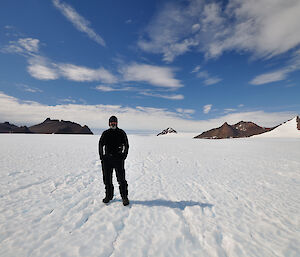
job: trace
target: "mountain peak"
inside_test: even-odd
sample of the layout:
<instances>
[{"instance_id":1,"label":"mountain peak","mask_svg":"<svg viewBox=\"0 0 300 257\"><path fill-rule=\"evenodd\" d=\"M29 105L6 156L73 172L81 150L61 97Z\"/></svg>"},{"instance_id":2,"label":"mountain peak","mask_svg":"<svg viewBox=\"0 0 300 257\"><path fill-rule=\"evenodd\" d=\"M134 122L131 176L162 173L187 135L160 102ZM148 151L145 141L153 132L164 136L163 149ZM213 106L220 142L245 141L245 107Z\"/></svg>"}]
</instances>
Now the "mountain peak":
<instances>
[{"instance_id":1,"label":"mountain peak","mask_svg":"<svg viewBox=\"0 0 300 257\"><path fill-rule=\"evenodd\" d=\"M168 128L163 130L163 131L158 134L157 135L157 136L162 135L164 135L172 133L177 133L177 131L170 127L168 127Z\"/></svg>"},{"instance_id":2,"label":"mountain peak","mask_svg":"<svg viewBox=\"0 0 300 257\"><path fill-rule=\"evenodd\" d=\"M260 134L270 130L269 128L263 128L259 126L252 122L247 122L241 121L233 125L229 125L226 121L221 127L204 132L201 134L195 137L196 138L216 139L231 138L235 138L248 137L254 135Z\"/></svg>"}]
</instances>

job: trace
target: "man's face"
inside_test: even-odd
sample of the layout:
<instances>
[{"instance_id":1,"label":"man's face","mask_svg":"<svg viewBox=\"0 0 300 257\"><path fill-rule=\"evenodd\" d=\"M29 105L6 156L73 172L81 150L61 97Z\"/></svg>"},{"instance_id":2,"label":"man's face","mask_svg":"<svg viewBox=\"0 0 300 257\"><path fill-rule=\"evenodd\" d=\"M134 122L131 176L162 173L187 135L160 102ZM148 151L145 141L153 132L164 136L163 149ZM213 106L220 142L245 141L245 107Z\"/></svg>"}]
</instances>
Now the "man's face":
<instances>
[{"instance_id":1,"label":"man's face","mask_svg":"<svg viewBox=\"0 0 300 257\"><path fill-rule=\"evenodd\" d=\"M110 122L109 124L110 128L115 129L116 129L117 125L117 122Z\"/></svg>"}]
</instances>

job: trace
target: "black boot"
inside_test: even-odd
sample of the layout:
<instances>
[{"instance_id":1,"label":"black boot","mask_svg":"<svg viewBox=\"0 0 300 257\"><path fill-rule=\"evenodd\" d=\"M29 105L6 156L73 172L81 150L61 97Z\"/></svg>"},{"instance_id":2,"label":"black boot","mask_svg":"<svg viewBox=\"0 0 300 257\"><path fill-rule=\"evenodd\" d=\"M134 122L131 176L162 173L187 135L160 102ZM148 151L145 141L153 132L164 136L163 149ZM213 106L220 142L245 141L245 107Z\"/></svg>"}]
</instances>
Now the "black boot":
<instances>
[{"instance_id":1,"label":"black boot","mask_svg":"<svg viewBox=\"0 0 300 257\"><path fill-rule=\"evenodd\" d=\"M129 200L127 196L123 198L122 199L124 207L125 206L129 205Z\"/></svg>"},{"instance_id":2,"label":"black boot","mask_svg":"<svg viewBox=\"0 0 300 257\"><path fill-rule=\"evenodd\" d=\"M104 199L103 200L104 203L107 203L113 199L114 192L114 188L113 185L109 185L105 187L106 191L105 195L106 195Z\"/></svg>"},{"instance_id":3,"label":"black boot","mask_svg":"<svg viewBox=\"0 0 300 257\"><path fill-rule=\"evenodd\" d=\"M111 196L105 195L107 196L103 199L103 203L107 203L113 199L113 197Z\"/></svg>"}]
</instances>

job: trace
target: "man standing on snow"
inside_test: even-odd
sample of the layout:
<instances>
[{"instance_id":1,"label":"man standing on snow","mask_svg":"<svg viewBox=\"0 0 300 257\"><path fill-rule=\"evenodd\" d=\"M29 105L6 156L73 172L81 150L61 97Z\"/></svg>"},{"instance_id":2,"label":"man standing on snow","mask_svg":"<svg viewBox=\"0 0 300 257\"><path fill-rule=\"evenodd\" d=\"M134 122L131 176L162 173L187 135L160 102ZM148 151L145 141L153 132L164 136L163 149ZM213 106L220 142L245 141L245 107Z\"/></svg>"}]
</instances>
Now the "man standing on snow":
<instances>
[{"instance_id":1,"label":"man standing on snow","mask_svg":"<svg viewBox=\"0 0 300 257\"><path fill-rule=\"evenodd\" d=\"M129 205L128 194L128 185L125 176L124 162L127 156L129 147L127 136L123 130L118 128L118 122L117 117L111 116L109 120L109 129L103 132L99 141L99 152L100 158L102 165L103 177L103 181L105 185L106 196L103 200L104 203L108 203L109 201L113 199L114 191L114 187L112 183L112 179L113 169L115 169L120 192L124 206Z\"/></svg>"}]
</instances>

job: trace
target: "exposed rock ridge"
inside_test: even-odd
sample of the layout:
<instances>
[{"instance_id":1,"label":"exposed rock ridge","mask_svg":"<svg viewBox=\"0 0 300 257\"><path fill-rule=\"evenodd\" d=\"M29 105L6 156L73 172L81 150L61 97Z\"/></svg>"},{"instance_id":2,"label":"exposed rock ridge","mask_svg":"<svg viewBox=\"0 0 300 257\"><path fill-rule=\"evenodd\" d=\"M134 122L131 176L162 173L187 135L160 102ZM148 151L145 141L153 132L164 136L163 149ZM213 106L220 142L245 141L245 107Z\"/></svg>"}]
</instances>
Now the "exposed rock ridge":
<instances>
[{"instance_id":1,"label":"exposed rock ridge","mask_svg":"<svg viewBox=\"0 0 300 257\"><path fill-rule=\"evenodd\" d=\"M50 134L93 134L89 128L86 125L82 127L82 126L74 122L61 120L62 121L56 120L52 120L48 117L45 121L39 124L29 127L29 128L33 133Z\"/></svg>"},{"instance_id":2,"label":"exposed rock ridge","mask_svg":"<svg viewBox=\"0 0 300 257\"><path fill-rule=\"evenodd\" d=\"M196 138L213 139L236 138L249 137L251 136L260 134L271 130L274 128L267 128L261 127L256 124L252 122L247 122L241 121L233 125L230 125L226 122L220 127L212 129L201 134L195 137Z\"/></svg>"},{"instance_id":3,"label":"exposed rock ridge","mask_svg":"<svg viewBox=\"0 0 300 257\"><path fill-rule=\"evenodd\" d=\"M27 133L48 134L93 134L92 132L86 125L82 126L74 122L61 120L62 121L56 120L52 120L48 117L45 121L39 124L29 127L23 126L19 127L15 125L8 122L0 123L0 133Z\"/></svg>"},{"instance_id":4,"label":"exposed rock ridge","mask_svg":"<svg viewBox=\"0 0 300 257\"><path fill-rule=\"evenodd\" d=\"M8 122L3 122L5 123L0 123L0 133L33 133L27 128L29 127L23 126L19 127L13 124L11 124Z\"/></svg>"},{"instance_id":5,"label":"exposed rock ridge","mask_svg":"<svg viewBox=\"0 0 300 257\"><path fill-rule=\"evenodd\" d=\"M170 127L166 129L165 129L161 132L158 134L157 135L157 136L162 135L164 135L172 133L177 133L177 131Z\"/></svg>"}]
</instances>

